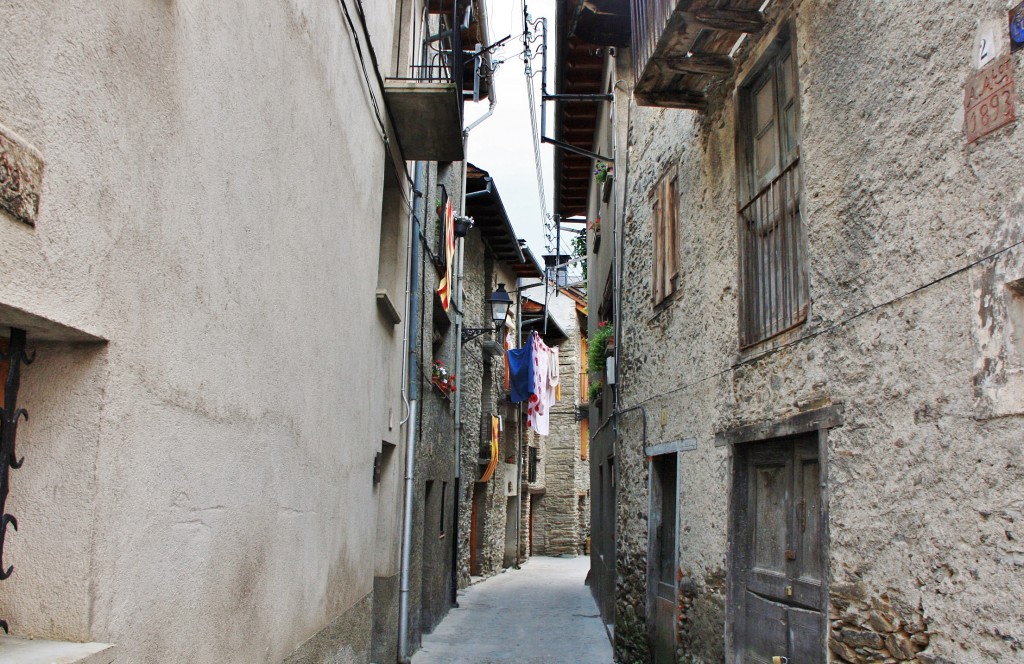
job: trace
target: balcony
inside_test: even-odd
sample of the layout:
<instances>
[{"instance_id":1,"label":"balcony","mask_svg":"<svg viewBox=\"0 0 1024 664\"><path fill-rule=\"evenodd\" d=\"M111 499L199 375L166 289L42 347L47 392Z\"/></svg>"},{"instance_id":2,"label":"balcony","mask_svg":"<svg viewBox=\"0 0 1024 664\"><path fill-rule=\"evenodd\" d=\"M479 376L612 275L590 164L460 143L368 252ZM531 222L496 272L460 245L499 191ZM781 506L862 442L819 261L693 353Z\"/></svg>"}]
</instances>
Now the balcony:
<instances>
[{"instance_id":1,"label":"balcony","mask_svg":"<svg viewBox=\"0 0 1024 664\"><path fill-rule=\"evenodd\" d=\"M764 0L735 0L723 8L721 0L631 0L632 35L635 83L635 99L639 105L687 109L702 111L707 107L706 87L712 78L732 75L735 67L730 51L743 34L758 33L766 24L760 9Z\"/></svg>"},{"instance_id":2,"label":"balcony","mask_svg":"<svg viewBox=\"0 0 1024 664\"><path fill-rule=\"evenodd\" d=\"M421 45L417 63L410 68L410 77L385 79L384 94L405 159L412 161L461 161L464 157L462 134L466 55L463 51L463 32L458 17L460 7L452 3L449 14L441 14L429 21L429 30L436 33Z\"/></svg>"},{"instance_id":3,"label":"balcony","mask_svg":"<svg viewBox=\"0 0 1024 664\"><path fill-rule=\"evenodd\" d=\"M461 161L464 157L462 135L462 96L455 82L449 79L386 79L385 84L385 96L405 159L412 161Z\"/></svg>"}]
</instances>

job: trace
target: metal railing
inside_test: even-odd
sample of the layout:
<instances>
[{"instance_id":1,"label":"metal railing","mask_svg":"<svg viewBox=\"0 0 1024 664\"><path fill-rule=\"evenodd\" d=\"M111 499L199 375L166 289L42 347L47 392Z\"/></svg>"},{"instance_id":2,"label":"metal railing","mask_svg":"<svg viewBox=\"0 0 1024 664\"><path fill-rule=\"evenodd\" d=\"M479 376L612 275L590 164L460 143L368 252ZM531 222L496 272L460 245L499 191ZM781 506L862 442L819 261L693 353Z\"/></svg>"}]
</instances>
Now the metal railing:
<instances>
[{"instance_id":1,"label":"metal railing","mask_svg":"<svg viewBox=\"0 0 1024 664\"><path fill-rule=\"evenodd\" d=\"M799 160L795 160L765 186L739 211L740 221L739 244L741 264L740 321L740 346L746 347L790 329L806 320L808 305L805 252L799 204L800 180Z\"/></svg>"},{"instance_id":2,"label":"metal railing","mask_svg":"<svg viewBox=\"0 0 1024 664\"><path fill-rule=\"evenodd\" d=\"M0 580L7 579L13 572L13 566L4 567L3 560L5 539L8 525L17 530L18 526L17 520L13 515L6 513L6 503L10 488L10 471L18 469L22 466L23 459L17 457L16 446L16 433L19 420L28 418L27 412L16 404L20 383L22 365L31 364L35 357L34 353L30 356L25 349L27 335L23 329L11 328L9 341L5 350L0 350L0 368L7 374L3 376L2 403L0 410ZM8 623L0 618L0 627L6 634L9 630Z\"/></svg>"},{"instance_id":3,"label":"metal railing","mask_svg":"<svg viewBox=\"0 0 1024 664\"><path fill-rule=\"evenodd\" d=\"M451 13L442 14L437 34L423 40L419 50L417 62L409 67L409 76L405 78L397 78L391 80L410 80L422 82L450 82L456 85L461 113L463 106L465 61L473 56L464 52L461 28L458 11L459 2L455 2Z\"/></svg>"},{"instance_id":4,"label":"metal railing","mask_svg":"<svg viewBox=\"0 0 1024 664\"><path fill-rule=\"evenodd\" d=\"M635 81L639 81L643 72L654 53L661 36L666 28L671 17L681 0L631 0L631 24L633 61Z\"/></svg>"}]
</instances>

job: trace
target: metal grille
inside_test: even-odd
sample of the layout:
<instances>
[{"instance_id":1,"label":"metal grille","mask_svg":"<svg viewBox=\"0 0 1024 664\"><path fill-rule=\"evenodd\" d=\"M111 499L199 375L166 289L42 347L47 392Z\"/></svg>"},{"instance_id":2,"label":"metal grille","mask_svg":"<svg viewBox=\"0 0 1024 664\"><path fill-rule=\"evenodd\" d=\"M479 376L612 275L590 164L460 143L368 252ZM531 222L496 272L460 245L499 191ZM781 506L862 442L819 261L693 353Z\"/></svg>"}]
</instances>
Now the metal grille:
<instances>
[{"instance_id":1,"label":"metal grille","mask_svg":"<svg viewBox=\"0 0 1024 664\"><path fill-rule=\"evenodd\" d=\"M746 347L785 331L806 320L808 307L806 268L799 204L800 178L799 160L792 163L759 192L748 204L740 209L741 301L741 346Z\"/></svg>"},{"instance_id":2,"label":"metal grille","mask_svg":"<svg viewBox=\"0 0 1024 664\"><path fill-rule=\"evenodd\" d=\"M632 48L634 60L634 80L639 80L650 58L654 54L660 37L665 30L675 8L679 4L679 0L631 0L631 16Z\"/></svg>"}]
</instances>

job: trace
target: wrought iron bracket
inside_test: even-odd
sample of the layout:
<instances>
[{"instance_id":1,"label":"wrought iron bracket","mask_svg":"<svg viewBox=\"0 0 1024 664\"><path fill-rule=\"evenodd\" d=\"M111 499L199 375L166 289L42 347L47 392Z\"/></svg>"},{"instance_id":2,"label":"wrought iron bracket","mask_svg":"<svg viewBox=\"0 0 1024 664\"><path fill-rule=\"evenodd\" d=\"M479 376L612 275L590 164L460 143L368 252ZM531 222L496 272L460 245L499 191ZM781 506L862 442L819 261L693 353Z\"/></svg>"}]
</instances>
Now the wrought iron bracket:
<instances>
[{"instance_id":1,"label":"wrought iron bracket","mask_svg":"<svg viewBox=\"0 0 1024 664\"><path fill-rule=\"evenodd\" d=\"M488 332L492 332L496 331L495 327L476 328L463 328L461 338L462 343L465 343L474 339Z\"/></svg>"},{"instance_id":2,"label":"wrought iron bracket","mask_svg":"<svg viewBox=\"0 0 1024 664\"><path fill-rule=\"evenodd\" d=\"M35 353L30 357L25 353L26 335L24 330L11 328L9 344L6 353L0 352L0 360L8 362L8 369L4 384L4 392L3 407L0 411L0 516L0 575L0 580L8 578L13 572L13 565L4 569L3 560L4 543L8 525L12 526L16 532L18 526L16 518L6 512L6 502L10 487L9 476L10 470L21 468L24 459L17 458L15 444L16 440L17 424L21 418L28 419L28 414L25 409L17 407L17 396L20 384L21 364L29 365L35 360ZM0 620L0 626L7 634L9 629L7 621Z\"/></svg>"}]
</instances>

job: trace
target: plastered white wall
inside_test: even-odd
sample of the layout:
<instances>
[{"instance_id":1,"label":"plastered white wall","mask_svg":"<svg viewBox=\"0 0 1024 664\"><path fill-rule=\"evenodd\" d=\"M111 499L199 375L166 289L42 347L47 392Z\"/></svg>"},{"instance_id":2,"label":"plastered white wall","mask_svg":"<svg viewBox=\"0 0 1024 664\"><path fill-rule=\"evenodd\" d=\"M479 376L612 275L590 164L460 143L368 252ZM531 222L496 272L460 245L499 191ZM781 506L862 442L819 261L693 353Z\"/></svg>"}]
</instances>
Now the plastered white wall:
<instances>
[{"instance_id":1,"label":"plastered white wall","mask_svg":"<svg viewBox=\"0 0 1024 664\"><path fill-rule=\"evenodd\" d=\"M8 511L20 517L21 530L11 537L6 556L17 572L0 589L0 611L18 634L116 642L124 661L275 662L372 591L376 513L370 474L390 408L398 415L402 331L378 318L374 293L385 148L343 15L337 2L218 3L124 0L113 2L6 2L0 48L0 121L34 145L46 160L40 218L34 230L0 213L0 301L105 337L105 347L39 347L39 360L24 372L22 403L33 415L18 437L26 467L14 473ZM375 46L390 53L394 3L364 3ZM391 375L386 392L371 378Z\"/></svg>"}]
</instances>

